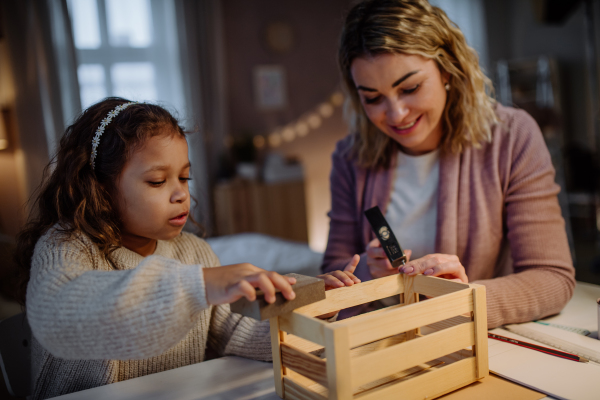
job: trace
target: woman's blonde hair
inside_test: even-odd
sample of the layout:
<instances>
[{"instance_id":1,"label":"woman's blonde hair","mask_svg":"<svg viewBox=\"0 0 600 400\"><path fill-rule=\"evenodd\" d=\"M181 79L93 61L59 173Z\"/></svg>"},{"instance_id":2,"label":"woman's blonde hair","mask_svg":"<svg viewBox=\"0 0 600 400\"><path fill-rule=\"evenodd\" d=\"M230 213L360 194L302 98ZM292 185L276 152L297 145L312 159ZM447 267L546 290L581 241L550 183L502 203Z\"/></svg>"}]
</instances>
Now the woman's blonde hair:
<instances>
[{"instance_id":1,"label":"woman's blonde hair","mask_svg":"<svg viewBox=\"0 0 600 400\"><path fill-rule=\"evenodd\" d=\"M494 109L493 88L491 82L480 69L476 52L468 46L461 31L440 8L432 6L425 0L365 0L355 5L349 12L346 18L340 41L338 60L343 79L344 88L347 94L346 112L353 135L352 155L357 157L360 165L366 167L389 166L392 152L396 149L395 142L376 128L368 118L363 108L350 71L353 60L357 58L382 54L414 54L435 60L440 70L449 74L450 89L442 119L444 135L441 148L459 153L468 145L479 146L482 142L491 140L491 125L498 121Z\"/></svg>"}]
</instances>

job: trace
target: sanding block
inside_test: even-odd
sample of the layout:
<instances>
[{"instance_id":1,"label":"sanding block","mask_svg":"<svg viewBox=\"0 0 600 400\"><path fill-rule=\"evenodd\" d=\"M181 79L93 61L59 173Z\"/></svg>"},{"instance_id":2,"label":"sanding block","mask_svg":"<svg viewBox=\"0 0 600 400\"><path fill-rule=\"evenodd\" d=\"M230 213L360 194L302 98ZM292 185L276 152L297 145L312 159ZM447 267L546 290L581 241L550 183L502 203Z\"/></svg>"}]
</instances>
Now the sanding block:
<instances>
[{"instance_id":1,"label":"sanding block","mask_svg":"<svg viewBox=\"0 0 600 400\"><path fill-rule=\"evenodd\" d=\"M325 285L324 280L294 273L291 273L283 276L296 278L296 282L292 287L297 296L292 300L287 300L278 289L276 293L276 301L273 303L268 303L264 297L264 293L260 290L256 290L256 301L250 301L244 297L230 304L231 311L249 317L259 320L264 320L290 312L297 308L325 299Z\"/></svg>"}]
</instances>

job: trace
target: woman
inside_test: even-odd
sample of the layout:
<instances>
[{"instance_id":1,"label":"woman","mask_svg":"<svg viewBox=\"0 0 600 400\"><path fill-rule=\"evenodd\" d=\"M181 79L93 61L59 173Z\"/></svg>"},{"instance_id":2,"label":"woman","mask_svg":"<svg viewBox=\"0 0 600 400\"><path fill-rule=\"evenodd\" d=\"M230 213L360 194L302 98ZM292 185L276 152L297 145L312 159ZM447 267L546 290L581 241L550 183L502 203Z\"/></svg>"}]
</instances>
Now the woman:
<instances>
[{"instance_id":1,"label":"woman","mask_svg":"<svg viewBox=\"0 0 600 400\"><path fill-rule=\"evenodd\" d=\"M365 210L377 205L381 208L402 246L412 250L412 260L400 272L438 276L483 284L487 287L488 328L537 319L559 312L572 296L575 283L574 271L557 197L559 188L554 181L554 170L539 127L526 112L497 104L488 94L492 85L479 68L477 55L466 43L464 36L442 11L423 0L366 0L353 7L346 18L338 55L344 85L349 99L350 135L338 143L334 153L331 177L332 205L329 239L322 268L325 272L342 269L356 252L362 255L355 273L362 281L397 273L391 266L363 214ZM368 310L368 305L342 312L341 318Z\"/></svg>"}]
</instances>

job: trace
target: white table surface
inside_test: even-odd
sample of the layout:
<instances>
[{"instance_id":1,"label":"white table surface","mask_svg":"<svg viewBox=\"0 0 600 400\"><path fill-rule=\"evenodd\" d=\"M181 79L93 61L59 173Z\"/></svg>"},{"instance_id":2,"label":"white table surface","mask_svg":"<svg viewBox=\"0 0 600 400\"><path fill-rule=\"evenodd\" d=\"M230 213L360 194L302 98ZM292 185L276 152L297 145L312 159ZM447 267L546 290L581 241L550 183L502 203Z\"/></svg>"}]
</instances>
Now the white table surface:
<instances>
[{"instance_id":1,"label":"white table surface","mask_svg":"<svg viewBox=\"0 0 600 400\"><path fill-rule=\"evenodd\" d=\"M199 399L206 400L229 399L246 400L256 399L267 400L280 399L275 392L272 364L236 357L224 357L213 360L125 381L65 395L55 398L62 400L98 400L102 399L129 400L190 400ZM545 319L554 323L587 329L596 334L598 329L598 307L596 301L600 296L600 286L578 282L573 297L561 314Z\"/></svg>"}]
</instances>

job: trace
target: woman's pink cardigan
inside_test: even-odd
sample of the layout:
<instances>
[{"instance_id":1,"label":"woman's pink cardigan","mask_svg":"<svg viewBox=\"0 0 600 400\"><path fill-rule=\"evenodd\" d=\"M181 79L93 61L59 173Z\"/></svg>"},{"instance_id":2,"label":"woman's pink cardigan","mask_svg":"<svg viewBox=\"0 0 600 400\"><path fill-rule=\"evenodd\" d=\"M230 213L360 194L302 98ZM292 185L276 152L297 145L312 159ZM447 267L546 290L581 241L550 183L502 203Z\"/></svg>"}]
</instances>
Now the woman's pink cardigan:
<instances>
[{"instance_id":1,"label":"woman's pink cardigan","mask_svg":"<svg viewBox=\"0 0 600 400\"><path fill-rule=\"evenodd\" d=\"M574 270L560 208L556 196L560 189L554 180L555 172L540 130L533 118L523 111L498 105L496 111L500 121L493 129L491 143L485 143L479 148L467 147L460 155L442 151L440 158L436 252L457 255L464 266L470 282L484 284L487 289L488 329L505 324L530 321L560 312L571 297L575 286ZM394 159L391 168L367 169L359 167L347 156L352 141L350 135L339 142L334 153L331 178L332 207L330 213L330 232L322 270L326 272L343 268L354 254L361 254L361 259L355 274L363 281L372 279L366 261L365 247L374 237L363 212L377 204L385 214L391 195ZM341 318L369 310L367 305L342 311Z\"/></svg>"}]
</instances>

